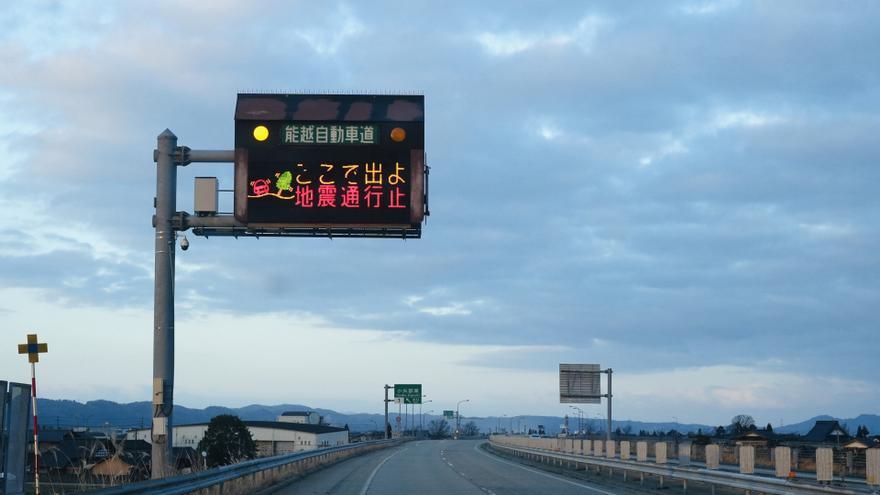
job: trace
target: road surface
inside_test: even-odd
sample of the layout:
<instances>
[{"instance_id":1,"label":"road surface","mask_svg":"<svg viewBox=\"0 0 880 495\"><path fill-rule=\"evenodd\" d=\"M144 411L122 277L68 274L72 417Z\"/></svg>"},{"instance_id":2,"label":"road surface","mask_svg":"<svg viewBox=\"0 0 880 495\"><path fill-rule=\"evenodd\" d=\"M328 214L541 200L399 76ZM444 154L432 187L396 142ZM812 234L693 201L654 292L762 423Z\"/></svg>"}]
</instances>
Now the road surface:
<instances>
[{"instance_id":1,"label":"road surface","mask_svg":"<svg viewBox=\"0 0 880 495\"><path fill-rule=\"evenodd\" d=\"M574 494L583 495L615 495L634 492L618 487L607 487L588 481L564 477L493 455L480 448L481 441L426 440L408 443L394 448L381 450L346 460L310 475L273 493L280 495L302 494L357 495L397 495L401 494L434 495L460 494L467 495L549 494L560 495Z\"/></svg>"}]
</instances>

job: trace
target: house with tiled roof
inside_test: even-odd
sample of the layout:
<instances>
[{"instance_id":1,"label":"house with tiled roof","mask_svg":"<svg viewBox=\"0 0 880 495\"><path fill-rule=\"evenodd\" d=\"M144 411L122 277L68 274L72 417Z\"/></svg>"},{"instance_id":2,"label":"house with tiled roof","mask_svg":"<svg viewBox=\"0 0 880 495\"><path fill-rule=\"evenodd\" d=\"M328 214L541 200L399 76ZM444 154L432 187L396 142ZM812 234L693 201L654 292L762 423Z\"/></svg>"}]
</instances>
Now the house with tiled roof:
<instances>
[{"instance_id":1,"label":"house with tiled roof","mask_svg":"<svg viewBox=\"0 0 880 495\"><path fill-rule=\"evenodd\" d=\"M815 444L829 444L842 445L852 438L842 426L841 426L837 420L818 420L810 431L799 439L801 442Z\"/></svg>"}]
</instances>

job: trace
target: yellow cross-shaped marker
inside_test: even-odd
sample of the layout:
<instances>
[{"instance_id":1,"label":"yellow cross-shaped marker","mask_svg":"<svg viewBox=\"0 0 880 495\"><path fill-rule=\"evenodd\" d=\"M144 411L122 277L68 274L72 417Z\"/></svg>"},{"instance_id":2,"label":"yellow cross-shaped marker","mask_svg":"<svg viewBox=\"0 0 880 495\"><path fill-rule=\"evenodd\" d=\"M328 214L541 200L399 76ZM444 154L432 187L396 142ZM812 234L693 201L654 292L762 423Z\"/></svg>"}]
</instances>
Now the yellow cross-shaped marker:
<instances>
[{"instance_id":1,"label":"yellow cross-shaped marker","mask_svg":"<svg viewBox=\"0 0 880 495\"><path fill-rule=\"evenodd\" d=\"M18 354L28 354L29 362L34 363L39 362L39 353L48 353L48 346L44 343L38 343L37 336L36 334L29 334L27 337L27 344L20 344L18 347Z\"/></svg>"}]
</instances>

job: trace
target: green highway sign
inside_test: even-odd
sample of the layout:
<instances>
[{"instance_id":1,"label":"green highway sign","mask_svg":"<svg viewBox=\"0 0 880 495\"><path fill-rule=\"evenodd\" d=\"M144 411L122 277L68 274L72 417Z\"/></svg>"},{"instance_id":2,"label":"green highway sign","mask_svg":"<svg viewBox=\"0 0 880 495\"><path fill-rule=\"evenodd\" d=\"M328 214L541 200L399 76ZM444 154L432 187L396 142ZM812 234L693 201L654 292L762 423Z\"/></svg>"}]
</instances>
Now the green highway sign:
<instances>
[{"instance_id":1,"label":"green highway sign","mask_svg":"<svg viewBox=\"0 0 880 495\"><path fill-rule=\"evenodd\" d=\"M443 413L444 419L449 420L453 420L454 418L454 411L452 410L444 410Z\"/></svg>"},{"instance_id":2,"label":"green highway sign","mask_svg":"<svg viewBox=\"0 0 880 495\"><path fill-rule=\"evenodd\" d=\"M394 398L403 398L405 404L422 404L422 384L394 384Z\"/></svg>"}]
</instances>

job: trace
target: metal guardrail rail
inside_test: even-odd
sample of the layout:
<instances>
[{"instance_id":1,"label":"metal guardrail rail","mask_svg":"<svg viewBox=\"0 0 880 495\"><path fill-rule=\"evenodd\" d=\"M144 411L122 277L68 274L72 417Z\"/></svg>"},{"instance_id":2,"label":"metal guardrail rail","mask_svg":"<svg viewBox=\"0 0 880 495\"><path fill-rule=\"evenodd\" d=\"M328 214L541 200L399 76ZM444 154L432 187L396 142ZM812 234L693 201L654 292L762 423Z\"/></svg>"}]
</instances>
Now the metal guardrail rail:
<instances>
[{"instance_id":1,"label":"metal guardrail rail","mask_svg":"<svg viewBox=\"0 0 880 495\"><path fill-rule=\"evenodd\" d=\"M774 495L862 495L873 492L803 483L781 479L706 469L654 464L646 464L638 462L563 453L528 447L504 445L494 441L489 441L491 448L510 452L517 456L525 456L541 461L553 460L554 464L572 463L595 466L601 468L657 477L662 483L664 479L681 481L686 491L688 483L700 483L713 487L722 487L743 490L746 494L755 493Z\"/></svg>"},{"instance_id":2,"label":"metal guardrail rail","mask_svg":"<svg viewBox=\"0 0 880 495\"><path fill-rule=\"evenodd\" d=\"M358 443L342 446L257 459L241 463L173 477L139 482L88 492L92 494L109 495L139 495L143 494L162 495L183 495L211 489L220 485L250 476L258 476L263 473L297 463L304 463L311 467L323 464L332 457L347 453L354 455L360 450L371 450L398 444L400 440L382 440ZM222 493L232 493L223 489Z\"/></svg>"}]
</instances>

